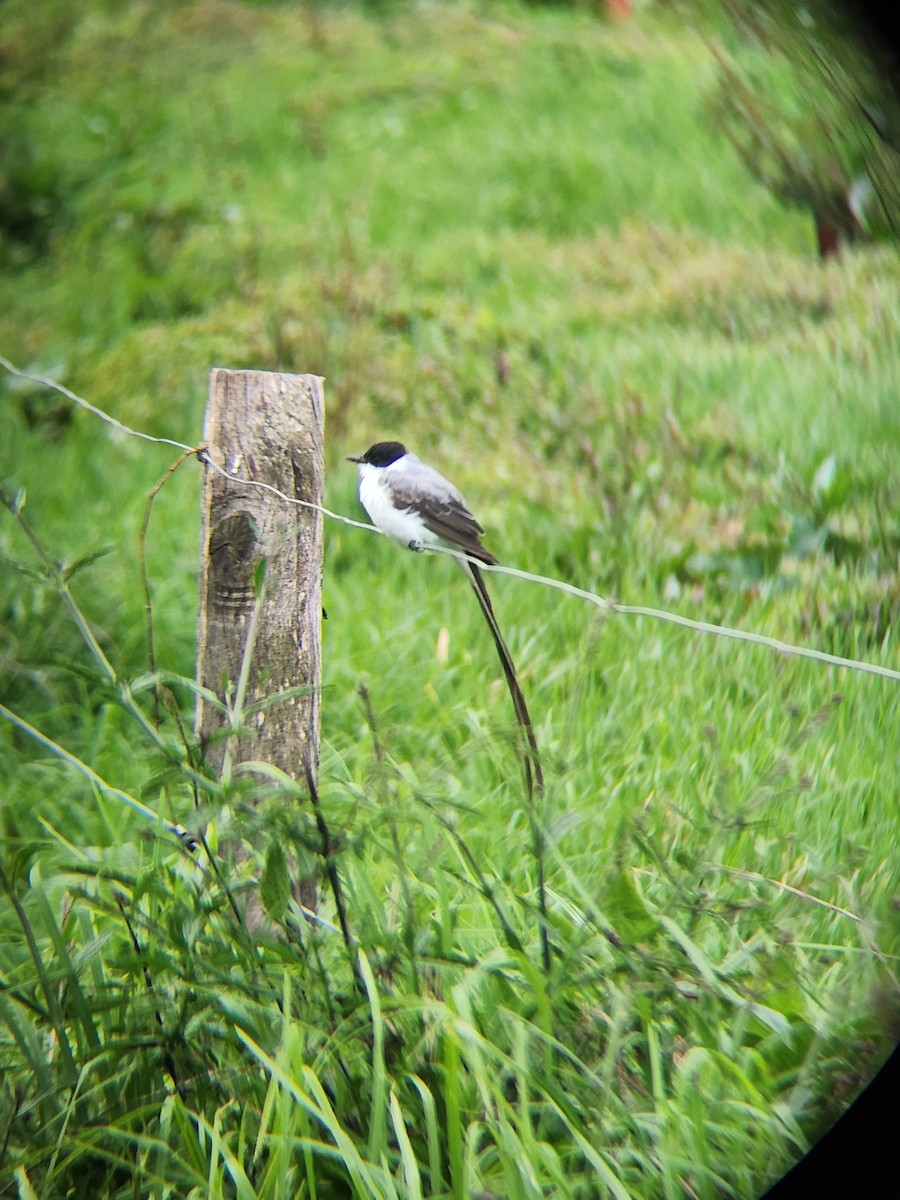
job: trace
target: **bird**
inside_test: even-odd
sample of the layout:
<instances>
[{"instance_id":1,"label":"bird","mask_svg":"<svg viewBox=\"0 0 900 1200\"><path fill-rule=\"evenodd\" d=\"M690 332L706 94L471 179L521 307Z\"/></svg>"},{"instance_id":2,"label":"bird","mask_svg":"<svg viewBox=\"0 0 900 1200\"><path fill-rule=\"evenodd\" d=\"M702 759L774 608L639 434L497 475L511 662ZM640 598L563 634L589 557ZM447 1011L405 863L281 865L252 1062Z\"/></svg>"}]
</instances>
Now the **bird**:
<instances>
[{"instance_id":1,"label":"bird","mask_svg":"<svg viewBox=\"0 0 900 1200\"><path fill-rule=\"evenodd\" d=\"M528 744L524 767L529 794L543 791L543 777L532 723L511 655L502 635L479 563L494 567L499 561L482 543L483 528L469 510L459 489L432 467L422 461L399 441L376 442L361 456L348 456L348 460L358 465L360 502L375 526L413 551L448 548L462 551L466 557L456 559L472 585L497 649L517 718Z\"/></svg>"},{"instance_id":2,"label":"bird","mask_svg":"<svg viewBox=\"0 0 900 1200\"><path fill-rule=\"evenodd\" d=\"M414 551L440 547L454 548L484 564L495 565L499 560L480 542L484 530L470 512L460 491L436 470L422 461L398 441L376 442L362 456L348 456L348 461L358 464L360 501L376 527Z\"/></svg>"},{"instance_id":3,"label":"bird","mask_svg":"<svg viewBox=\"0 0 900 1200\"><path fill-rule=\"evenodd\" d=\"M358 466L360 502L375 526L414 552L450 548L466 555L456 559L473 588L497 649L517 720L525 740L523 768L530 809L534 807L535 796L542 797L544 784L540 757L531 719L510 653L501 632L479 564L498 566L498 560L482 543L483 528L469 510L459 489L431 466L423 462L399 441L376 442L360 456L346 456ZM537 853L542 955L545 969L549 971L550 955L542 856ZM542 844L542 835L532 816L535 845Z\"/></svg>"}]
</instances>

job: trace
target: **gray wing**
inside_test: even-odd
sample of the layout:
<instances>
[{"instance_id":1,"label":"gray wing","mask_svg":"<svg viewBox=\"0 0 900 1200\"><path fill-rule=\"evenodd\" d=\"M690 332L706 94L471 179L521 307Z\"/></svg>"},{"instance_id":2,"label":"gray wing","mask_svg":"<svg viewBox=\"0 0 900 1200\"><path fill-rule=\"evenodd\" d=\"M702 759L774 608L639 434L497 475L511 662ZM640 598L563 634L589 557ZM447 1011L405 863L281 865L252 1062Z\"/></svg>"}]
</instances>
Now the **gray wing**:
<instances>
[{"instance_id":1,"label":"gray wing","mask_svg":"<svg viewBox=\"0 0 900 1200\"><path fill-rule=\"evenodd\" d=\"M484 531L468 509L459 490L435 470L411 455L407 455L403 471L391 476L391 487L397 506L415 512L429 531L484 563L494 564L498 561L481 543L480 536Z\"/></svg>"}]
</instances>

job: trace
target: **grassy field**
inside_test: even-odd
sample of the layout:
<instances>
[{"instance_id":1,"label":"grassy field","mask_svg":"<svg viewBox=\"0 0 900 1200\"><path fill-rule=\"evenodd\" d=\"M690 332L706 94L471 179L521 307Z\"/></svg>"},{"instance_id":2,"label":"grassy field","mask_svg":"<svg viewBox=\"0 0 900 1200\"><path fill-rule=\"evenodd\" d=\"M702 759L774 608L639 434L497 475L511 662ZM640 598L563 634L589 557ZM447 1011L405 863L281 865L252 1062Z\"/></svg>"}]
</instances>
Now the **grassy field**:
<instances>
[{"instance_id":1,"label":"grassy field","mask_svg":"<svg viewBox=\"0 0 900 1200\"><path fill-rule=\"evenodd\" d=\"M7 376L0 456L0 705L0 1197L284 1197L754 1198L796 1158L861 1088L900 1033L897 821L898 683L594 607L524 580L495 575L489 583L529 701L547 779L541 810L552 968L542 969L535 864L511 707L482 617L453 564L326 522L322 799L355 942L296 920L285 898L283 847L310 866L321 848L308 803L279 788L196 791L173 713L153 734L138 537L148 495L176 452L119 434L48 389ZM866 245L821 264L809 215L783 207L753 181L710 117L716 43L750 57L712 8L644 4L630 21L609 23L588 10L482 4L311 8L205 0L171 6L31 5L9 0L4 61L18 89L23 157L12 174L31 197L25 234L0 242L0 355L59 380L119 419L153 434L198 443L210 366L292 370L325 375L328 506L358 518L351 454L397 436L460 484L502 562L602 594L900 670L894 627L900 610L899 252ZM200 468L189 460L156 499L146 543L157 651L187 730L192 724ZM86 775L84 767L174 821L255 847L241 869L193 856ZM280 936L252 939L233 906L253 871ZM321 916L335 921L334 895L323 886ZM63 760L25 726L69 752Z\"/></svg>"}]
</instances>

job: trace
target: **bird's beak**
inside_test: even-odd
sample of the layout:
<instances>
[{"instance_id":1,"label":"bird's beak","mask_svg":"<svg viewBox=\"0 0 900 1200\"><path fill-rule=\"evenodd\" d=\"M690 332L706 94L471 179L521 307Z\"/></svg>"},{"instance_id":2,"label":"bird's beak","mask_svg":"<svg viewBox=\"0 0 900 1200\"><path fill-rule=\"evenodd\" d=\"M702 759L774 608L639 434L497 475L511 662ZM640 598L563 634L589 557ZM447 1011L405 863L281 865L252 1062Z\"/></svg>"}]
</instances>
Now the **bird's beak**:
<instances>
[{"instance_id":1,"label":"bird's beak","mask_svg":"<svg viewBox=\"0 0 900 1200\"><path fill-rule=\"evenodd\" d=\"M362 457L352 456L347 456L346 461L348 461L359 464L362 460Z\"/></svg>"}]
</instances>

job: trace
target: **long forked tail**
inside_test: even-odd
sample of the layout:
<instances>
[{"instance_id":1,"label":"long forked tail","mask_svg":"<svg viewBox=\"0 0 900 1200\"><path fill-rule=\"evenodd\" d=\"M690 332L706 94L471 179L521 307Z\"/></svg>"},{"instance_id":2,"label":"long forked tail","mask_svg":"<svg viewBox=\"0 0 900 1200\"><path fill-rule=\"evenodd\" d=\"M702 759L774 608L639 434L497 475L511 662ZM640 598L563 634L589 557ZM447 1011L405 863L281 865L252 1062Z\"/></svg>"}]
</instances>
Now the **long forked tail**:
<instances>
[{"instance_id":1,"label":"long forked tail","mask_svg":"<svg viewBox=\"0 0 900 1200\"><path fill-rule=\"evenodd\" d=\"M528 802L528 816L531 830L537 873L541 955L545 973L550 974L551 960L543 855L544 840L535 801L543 796L544 782L538 748L528 708L518 680L512 658L501 633L483 576L478 567L469 560L458 560L470 581L492 635L503 669L519 726L526 741L523 757L524 772Z\"/></svg>"},{"instance_id":2,"label":"long forked tail","mask_svg":"<svg viewBox=\"0 0 900 1200\"><path fill-rule=\"evenodd\" d=\"M516 717L527 743L524 756L524 770L529 799L542 795L544 783L538 748L530 716L524 696L518 681L514 665L498 624L483 575L478 567L467 559L461 563L471 583L491 632L501 663L515 711Z\"/></svg>"}]
</instances>

